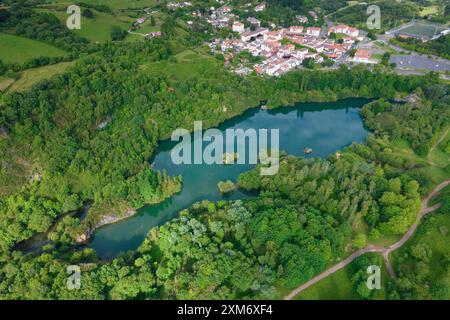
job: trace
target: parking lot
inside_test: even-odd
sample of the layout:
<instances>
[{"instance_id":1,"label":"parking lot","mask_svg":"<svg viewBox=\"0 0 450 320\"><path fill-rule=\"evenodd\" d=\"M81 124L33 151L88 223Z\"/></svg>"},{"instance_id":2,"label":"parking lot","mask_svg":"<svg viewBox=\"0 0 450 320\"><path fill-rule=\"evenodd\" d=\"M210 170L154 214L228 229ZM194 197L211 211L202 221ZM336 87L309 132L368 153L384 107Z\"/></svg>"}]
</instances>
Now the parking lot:
<instances>
[{"instance_id":1,"label":"parking lot","mask_svg":"<svg viewBox=\"0 0 450 320\"><path fill-rule=\"evenodd\" d=\"M406 69L412 69L433 71L440 72L450 71L450 61L442 59L437 60L431 59L425 56L417 55L409 55L405 56L395 55L390 58L390 62L396 64L397 68Z\"/></svg>"}]
</instances>

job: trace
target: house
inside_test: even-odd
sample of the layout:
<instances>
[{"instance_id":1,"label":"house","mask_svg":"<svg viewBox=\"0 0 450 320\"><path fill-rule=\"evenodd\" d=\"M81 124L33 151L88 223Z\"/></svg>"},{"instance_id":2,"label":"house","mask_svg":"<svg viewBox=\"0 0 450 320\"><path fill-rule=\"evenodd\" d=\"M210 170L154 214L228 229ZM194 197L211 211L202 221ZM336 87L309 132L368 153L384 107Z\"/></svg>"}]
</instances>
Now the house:
<instances>
[{"instance_id":1,"label":"house","mask_svg":"<svg viewBox=\"0 0 450 320\"><path fill-rule=\"evenodd\" d=\"M301 26L293 26L289 27L288 31L290 34L294 34L297 35L302 33L303 31L303 27Z\"/></svg>"},{"instance_id":2,"label":"house","mask_svg":"<svg viewBox=\"0 0 450 320\"><path fill-rule=\"evenodd\" d=\"M340 24L342 25L333 26L328 29L328 35L330 35L332 33L340 34L344 34L351 37L358 37L359 33L359 30L357 29L344 24Z\"/></svg>"},{"instance_id":3,"label":"house","mask_svg":"<svg viewBox=\"0 0 450 320\"><path fill-rule=\"evenodd\" d=\"M142 17L138 19L137 18L136 24L141 24L145 22L147 18L148 17Z\"/></svg>"},{"instance_id":4,"label":"house","mask_svg":"<svg viewBox=\"0 0 450 320\"><path fill-rule=\"evenodd\" d=\"M370 62L371 52L370 50L364 49L357 49L354 56L353 61L357 62L368 63Z\"/></svg>"},{"instance_id":5,"label":"house","mask_svg":"<svg viewBox=\"0 0 450 320\"><path fill-rule=\"evenodd\" d=\"M314 11L310 11L308 12L310 16L312 16L315 21L319 20L318 19L318 16L316 12Z\"/></svg>"},{"instance_id":6,"label":"house","mask_svg":"<svg viewBox=\"0 0 450 320\"><path fill-rule=\"evenodd\" d=\"M308 53L304 55L304 59L315 59L318 55L317 53L309 52Z\"/></svg>"},{"instance_id":7,"label":"house","mask_svg":"<svg viewBox=\"0 0 450 320\"><path fill-rule=\"evenodd\" d=\"M264 3L260 3L262 4L258 4L257 7L256 5L254 10L257 12L259 12L265 10L266 6L266 4Z\"/></svg>"},{"instance_id":8,"label":"house","mask_svg":"<svg viewBox=\"0 0 450 320\"><path fill-rule=\"evenodd\" d=\"M253 17L250 17L246 20L252 25L256 25L254 26L260 27L260 21L257 19Z\"/></svg>"},{"instance_id":9,"label":"house","mask_svg":"<svg viewBox=\"0 0 450 320\"><path fill-rule=\"evenodd\" d=\"M421 99L420 96L415 93L412 93L404 98L403 101L407 103L414 104L415 104L419 103Z\"/></svg>"},{"instance_id":10,"label":"house","mask_svg":"<svg viewBox=\"0 0 450 320\"><path fill-rule=\"evenodd\" d=\"M155 31L157 32L151 32L145 35L146 38L149 39L156 37L158 37L162 36L162 33L159 31Z\"/></svg>"},{"instance_id":11,"label":"house","mask_svg":"<svg viewBox=\"0 0 450 320\"><path fill-rule=\"evenodd\" d=\"M232 30L235 32L241 33L244 32L245 28L244 24L238 21L235 21L232 26Z\"/></svg>"},{"instance_id":12,"label":"house","mask_svg":"<svg viewBox=\"0 0 450 320\"><path fill-rule=\"evenodd\" d=\"M228 13L232 11L232 8L228 6L224 6L219 9L219 10L224 13Z\"/></svg>"},{"instance_id":13,"label":"house","mask_svg":"<svg viewBox=\"0 0 450 320\"><path fill-rule=\"evenodd\" d=\"M324 59L323 58L321 55L316 55L314 59L315 59L316 63L322 63Z\"/></svg>"},{"instance_id":14,"label":"house","mask_svg":"<svg viewBox=\"0 0 450 320\"><path fill-rule=\"evenodd\" d=\"M349 27L346 25L343 24L339 25L333 26L328 29L328 35L332 34L330 33L334 33L339 34L337 33L343 34L347 31Z\"/></svg>"},{"instance_id":15,"label":"house","mask_svg":"<svg viewBox=\"0 0 450 320\"><path fill-rule=\"evenodd\" d=\"M321 44L315 44L311 46L313 49L320 53L322 53L324 50L324 46Z\"/></svg>"},{"instance_id":16,"label":"house","mask_svg":"<svg viewBox=\"0 0 450 320\"><path fill-rule=\"evenodd\" d=\"M344 44L348 44L350 45L355 43L355 39L350 37L345 37L343 38L343 42Z\"/></svg>"},{"instance_id":17,"label":"house","mask_svg":"<svg viewBox=\"0 0 450 320\"><path fill-rule=\"evenodd\" d=\"M321 28L319 27L308 27L306 31L307 34L313 36L317 37L320 36Z\"/></svg>"},{"instance_id":18,"label":"house","mask_svg":"<svg viewBox=\"0 0 450 320\"><path fill-rule=\"evenodd\" d=\"M254 69L257 74L263 74L264 72L264 70L262 66L256 65Z\"/></svg>"},{"instance_id":19,"label":"house","mask_svg":"<svg viewBox=\"0 0 450 320\"><path fill-rule=\"evenodd\" d=\"M252 39L256 39L257 37L262 36L268 33L268 29L266 28L258 28L258 29L254 31L248 30L250 31L246 31L241 34L241 40L245 42L251 41Z\"/></svg>"},{"instance_id":20,"label":"house","mask_svg":"<svg viewBox=\"0 0 450 320\"><path fill-rule=\"evenodd\" d=\"M309 52L307 48L303 48L296 50L294 54L297 58L303 60L308 52Z\"/></svg>"},{"instance_id":21,"label":"house","mask_svg":"<svg viewBox=\"0 0 450 320\"><path fill-rule=\"evenodd\" d=\"M278 41L282 39L280 32L274 31L270 31L264 34L264 39L268 41Z\"/></svg>"},{"instance_id":22,"label":"house","mask_svg":"<svg viewBox=\"0 0 450 320\"><path fill-rule=\"evenodd\" d=\"M298 15L300 16L296 16L297 20L301 23L306 23L308 22L308 18L305 16Z\"/></svg>"},{"instance_id":23,"label":"house","mask_svg":"<svg viewBox=\"0 0 450 320\"><path fill-rule=\"evenodd\" d=\"M359 30L355 28L349 27L347 30L347 32L345 34L351 37L355 37L355 38L359 36Z\"/></svg>"}]
</instances>

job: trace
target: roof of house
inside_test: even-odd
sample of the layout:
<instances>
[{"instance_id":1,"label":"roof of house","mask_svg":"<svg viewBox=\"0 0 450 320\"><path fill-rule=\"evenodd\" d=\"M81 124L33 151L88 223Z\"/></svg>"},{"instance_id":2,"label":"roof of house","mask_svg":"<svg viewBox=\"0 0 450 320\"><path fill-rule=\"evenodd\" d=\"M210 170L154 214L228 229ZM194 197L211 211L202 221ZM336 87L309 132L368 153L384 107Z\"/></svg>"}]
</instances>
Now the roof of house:
<instances>
[{"instance_id":1,"label":"roof of house","mask_svg":"<svg viewBox=\"0 0 450 320\"><path fill-rule=\"evenodd\" d=\"M368 59L371 57L371 51L366 49L357 49L357 50L355 54L355 58Z\"/></svg>"}]
</instances>

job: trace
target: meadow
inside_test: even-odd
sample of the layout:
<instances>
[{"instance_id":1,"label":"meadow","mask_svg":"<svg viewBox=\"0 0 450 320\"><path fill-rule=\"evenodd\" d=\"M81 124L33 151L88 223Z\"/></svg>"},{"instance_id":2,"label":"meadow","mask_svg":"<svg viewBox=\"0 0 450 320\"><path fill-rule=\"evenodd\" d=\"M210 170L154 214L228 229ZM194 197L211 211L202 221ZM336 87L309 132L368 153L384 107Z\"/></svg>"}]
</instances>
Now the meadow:
<instances>
[{"instance_id":1,"label":"meadow","mask_svg":"<svg viewBox=\"0 0 450 320\"><path fill-rule=\"evenodd\" d=\"M16 63L20 64L30 59L43 56L50 57L66 56L67 52L48 44L39 41L5 33L0 33L0 46L3 50L0 50L0 59L5 63Z\"/></svg>"},{"instance_id":2,"label":"meadow","mask_svg":"<svg viewBox=\"0 0 450 320\"><path fill-rule=\"evenodd\" d=\"M357 272L362 270L364 274L368 275L366 272L368 266L362 269L359 265L360 257L347 266L305 290L295 297L296 300L360 300L361 298L357 293L352 284L352 278ZM381 300L386 299L386 283L390 278L385 266L382 262L381 256L376 254L368 254L365 256L377 259L381 268L381 289L374 291L372 299L377 300Z\"/></svg>"},{"instance_id":3,"label":"meadow","mask_svg":"<svg viewBox=\"0 0 450 320\"><path fill-rule=\"evenodd\" d=\"M62 63L35 68L25 70L19 73L19 77L16 81L12 83L8 90L9 92L16 91L22 91L28 88L44 79L49 79L55 75L63 73L73 62L60 62Z\"/></svg>"},{"instance_id":4,"label":"meadow","mask_svg":"<svg viewBox=\"0 0 450 320\"><path fill-rule=\"evenodd\" d=\"M111 30L112 26L119 26L124 30L128 30L131 26L134 19L130 17L117 15L119 16L112 15L94 10L91 9L94 15L92 18L81 17L81 29L77 30L76 28L73 32L82 37L86 38L92 42L104 42L111 41ZM68 16L65 11L61 8L56 11L40 10L49 12L53 14L64 24Z\"/></svg>"},{"instance_id":5,"label":"meadow","mask_svg":"<svg viewBox=\"0 0 450 320\"><path fill-rule=\"evenodd\" d=\"M113 9L143 8L154 5L158 3L156 0L83 0L82 2L87 4L100 5L106 5ZM53 0L50 2L67 5L73 4L66 0Z\"/></svg>"},{"instance_id":6,"label":"meadow","mask_svg":"<svg viewBox=\"0 0 450 320\"><path fill-rule=\"evenodd\" d=\"M432 24L420 22L415 22L417 23L411 23L413 24L400 28L399 31L401 33L416 36L428 38L432 38L435 35L440 33L444 28L443 26Z\"/></svg>"},{"instance_id":7,"label":"meadow","mask_svg":"<svg viewBox=\"0 0 450 320\"><path fill-rule=\"evenodd\" d=\"M171 59L167 60L149 63L141 67L150 73L157 75L163 73L178 80L185 80L194 75L202 74L207 75L208 73L215 72L215 70L218 66L219 62L209 55L200 49L194 50L186 50L174 56Z\"/></svg>"}]
</instances>

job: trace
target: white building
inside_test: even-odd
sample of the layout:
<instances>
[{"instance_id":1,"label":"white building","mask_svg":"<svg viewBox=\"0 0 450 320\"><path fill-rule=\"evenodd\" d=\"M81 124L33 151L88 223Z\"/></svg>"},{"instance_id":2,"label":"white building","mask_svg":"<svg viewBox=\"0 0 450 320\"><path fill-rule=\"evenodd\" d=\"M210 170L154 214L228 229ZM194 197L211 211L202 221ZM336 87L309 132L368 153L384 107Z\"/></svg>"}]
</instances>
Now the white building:
<instances>
[{"instance_id":1,"label":"white building","mask_svg":"<svg viewBox=\"0 0 450 320\"><path fill-rule=\"evenodd\" d=\"M301 34L303 31L303 27L301 26L292 26L290 27L289 27L288 31L290 32L288 33L295 34Z\"/></svg>"},{"instance_id":2,"label":"white building","mask_svg":"<svg viewBox=\"0 0 450 320\"><path fill-rule=\"evenodd\" d=\"M301 23L307 23L308 21L308 17L299 15L300 16L296 16L297 20Z\"/></svg>"},{"instance_id":3,"label":"white building","mask_svg":"<svg viewBox=\"0 0 450 320\"><path fill-rule=\"evenodd\" d=\"M308 27L306 31L307 34L313 36L317 37L320 36L321 28L317 27Z\"/></svg>"},{"instance_id":4,"label":"white building","mask_svg":"<svg viewBox=\"0 0 450 320\"><path fill-rule=\"evenodd\" d=\"M244 24L238 21L236 21L233 23L232 30L235 32L241 33L244 32L245 28Z\"/></svg>"},{"instance_id":5,"label":"white building","mask_svg":"<svg viewBox=\"0 0 450 320\"><path fill-rule=\"evenodd\" d=\"M370 59L371 55L371 51L366 49L358 49L355 54L353 60L353 61L357 62L366 63L370 63L371 61Z\"/></svg>"},{"instance_id":6,"label":"white building","mask_svg":"<svg viewBox=\"0 0 450 320\"><path fill-rule=\"evenodd\" d=\"M265 10L266 6L266 4L264 3L260 3L262 4L258 4L257 7L256 5L254 10L257 12Z\"/></svg>"},{"instance_id":7,"label":"white building","mask_svg":"<svg viewBox=\"0 0 450 320\"><path fill-rule=\"evenodd\" d=\"M253 17L249 17L247 20L249 23L258 27L260 27L260 21L257 19Z\"/></svg>"},{"instance_id":8,"label":"white building","mask_svg":"<svg viewBox=\"0 0 450 320\"><path fill-rule=\"evenodd\" d=\"M359 30L355 28L349 27L348 25L343 24L339 25L330 27L328 31L328 35L332 34L331 33L342 34L349 35L347 36L354 37L358 37L359 33Z\"/></svg>"},{"instance_id":9,"label":"white building","mask_svg":"<svg viewBox=\"0 0 450 320\"><path fill-rule=\"evenodd\" d=\"M266 28L260 28L254 31L246 31L241 34L241 40L245 42L247 42L251 40L253 38L255 38L259 36L262 36L268 33L268 29Z\"/></svg>"}]
</instances>

